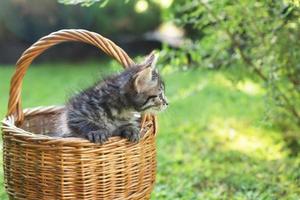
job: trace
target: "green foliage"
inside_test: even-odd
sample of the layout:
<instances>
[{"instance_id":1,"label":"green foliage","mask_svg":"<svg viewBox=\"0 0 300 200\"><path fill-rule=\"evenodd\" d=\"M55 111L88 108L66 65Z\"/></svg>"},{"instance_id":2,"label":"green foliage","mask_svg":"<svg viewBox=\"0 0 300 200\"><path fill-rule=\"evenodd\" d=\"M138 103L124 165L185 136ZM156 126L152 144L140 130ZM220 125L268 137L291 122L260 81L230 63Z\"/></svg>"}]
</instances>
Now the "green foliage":
<instances>
[{"instance_id":1,"label":"green foliage","mask_svg":"<svg viewBox=\"0 0 300 200\"><path fill-rule=\"evenodd\" d=\"M300 6L300 1L298 0L290 0L287 2L289 2L294 5L296 6Z\"/></svg>"},{"instance_id":2,"label":"green foliage","mask_svg":"<svg viewBox=\"0 0 300 200\"><path fill-rule=\"evenodd\" d=\"M286 146L284 137L278 129L270 127L268 123L261 123L265 113L261 112L265 105L264 97L266 90L261 87L259 82L248 79L234 83L228 78L228 74L240 73L235 69L222 69L218 71L203 69L197 69L182 71L167 64L161 71L166 82L167 94L171 103L167 111L159 116L159 131L157 140L158 166L157 182L152 195L152 200L189 200L193 199L206 200L217 200L221 199L240 200L248 199L263 200L281 199L285 200L296 200L300 198L299 166L300 162L299 157L289 157L290 151ZM122 69L115 63L82 63L77 65L61 64L51 64L32 66L26 75L23 87L23 107L32 107L44 105L62 104L65 100L66 96L78 88L85 87L102 75ZM9 79L15 69L0 67L0 90L4 95L0 95L0 106L4 109L8 96ZM1 186L0 199L5 200L4 187ZM1 108L0 113L2 119L5 110Z\"/></svg>"},{"instance_id":3,"label":"green foliage","mask_svg":"<svg viewBox=\"0 0 300 200\"><path fill-rule=\"evenodd\" d=\"M173 20L188 30L193 42L188 43L176 53L187 57L187 59L181 59L182 63L179 65L193 65L211 68L229 67L233 68L245 68L249 71L254 73L263 81L265 86L268 90L268 94L271 103L278 105L271 112L276 122L281 124L286 129L300 128L300 67L298 59L300 55L299 41L300 27L300 8L292 6L285 1L281 0L275 1L269 0L263 1L241 0L234 0L210 1L199 0L195 1L179 1L174 4L171 12L173 16ZM236 78L245 78L243 75Z\"/></svg>"},{"instance_id":4,"label":"green foliage","mask_svg":"<svg viewBox=\"0 0 300 200\"><path fill-rule=\"evenodd\" d=\"M155 29L160 23L160 9L157 4L149 2L147 12L138 13L135 9L136 1L130 1L127 3L116 1L112 1L103 8L99 8L99 5L95 4L88 7L83 7L76 5L67 5L59 4L55 1L51 0L27 0L15 2L10 0L0 0L0 40L7 41L15 36L23 41L26 41L32 43L42 36L61 29L76 28L91 30L99 33L115 40L114 38L128 40L141 37L146 32ZM83 1L90 5L92 1Z\"/></svg>"}]
</instances>

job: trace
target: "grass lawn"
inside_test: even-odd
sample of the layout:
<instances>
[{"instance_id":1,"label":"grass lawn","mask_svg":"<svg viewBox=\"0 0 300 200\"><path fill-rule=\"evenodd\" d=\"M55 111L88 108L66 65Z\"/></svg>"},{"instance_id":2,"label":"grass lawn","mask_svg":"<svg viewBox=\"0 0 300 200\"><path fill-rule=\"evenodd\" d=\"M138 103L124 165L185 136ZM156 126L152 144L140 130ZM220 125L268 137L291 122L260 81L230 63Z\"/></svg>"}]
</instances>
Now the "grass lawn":
<instances>
[{"instance_id":1,"label":"grass lawn","mask_svg":"<svg viewBox=\"0 0 300 200\"><path fill-rule=\"evenodd\" d=\"M266 103L264 99L264 89L254 82L249 80L235 84L226 77L226 71L213 71L203 70L177 71L168 66L162 70L166 83L167 95L170 100L170 108L159 116L160 129L157 140L158 152L158 170L156 186L152 195L152 200L194 200L198 199L209 200L218 199L239 200L274 200L278 199L295 200L300 200L300 159L295 157L289 157L289 151L285 144L281 133L267 122L264 117ZM101 75L119 69L116 64L110 64L99 66L95 62L82 64L68 64L38 65L31 68L26 76L23 87L23 107L30 107L42 105L62 104L68 95L77 89L88 85ZM1 120L6 111L9 81L14 68L0 67L0 114ZM7 200L3 185L0 189L0 199ZM4 180L1 176L1 185Z\"/></svg>"}]
</instances>

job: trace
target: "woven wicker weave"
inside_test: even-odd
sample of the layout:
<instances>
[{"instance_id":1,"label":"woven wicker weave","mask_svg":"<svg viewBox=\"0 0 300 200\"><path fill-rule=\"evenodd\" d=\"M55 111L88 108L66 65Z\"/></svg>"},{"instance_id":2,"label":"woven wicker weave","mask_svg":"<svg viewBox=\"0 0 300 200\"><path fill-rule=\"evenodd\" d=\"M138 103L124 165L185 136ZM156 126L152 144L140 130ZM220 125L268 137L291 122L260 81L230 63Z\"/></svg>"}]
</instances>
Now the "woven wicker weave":
<instances>
[{"instance_id":1,"label":"woven wicker weave","mask_svg":"<svg viewBox=\"0 0 300 200\"><path fill-rule=\"evenodd\" d=\"M70 200L101 200L118 199L122 200L133 199L149 199L154 184L156 172L156 152L155 139L157 128L155 116L143 116L141 133L143 137L139 143L134 144L118 137L113 137L103 145L94 144L79 138L52 138L42 134L54 130L53 118L61 111L62 107L57 106L43 107L21 110L21 93L22 81L26 71L33 60L44 51L50 47L62 42L71 41L79 41L94 45L102 50L107 54L114 58L126 68L131 66L133 62L121 48L109 40L96 33L83 30L61 30L42 38L24 52L18 61L16 71L11 81L11 85L7 118L2 121L5 187L10 199L39 200L55 200L59 199Z\"/></svg>"}]
</instances>

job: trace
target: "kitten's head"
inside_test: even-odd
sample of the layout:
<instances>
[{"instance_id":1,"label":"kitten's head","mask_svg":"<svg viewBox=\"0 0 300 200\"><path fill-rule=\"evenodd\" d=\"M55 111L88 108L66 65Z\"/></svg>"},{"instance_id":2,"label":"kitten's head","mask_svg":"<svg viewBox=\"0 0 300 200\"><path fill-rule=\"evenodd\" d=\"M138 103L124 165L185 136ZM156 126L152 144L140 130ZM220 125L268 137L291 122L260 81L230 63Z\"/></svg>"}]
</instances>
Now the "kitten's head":
<instances>
[{"instance_id":1,"label":"kitten's head","mask_svg":"<svg viewBox=\"0 0 300 200\"><path fill-rule=\"evenodd\" d=\"M159 55L152 52L144 61L142 64L137 65L133 75L130 82L131 88L129 94L128 92L128 97L132 103L134 108L139 112L148 113L156 113L163 110L167 108L168 104L168 101L165 95L165 87L164 83L159 74L156 68L156 63Z\"/></svg>"}]
</instances>

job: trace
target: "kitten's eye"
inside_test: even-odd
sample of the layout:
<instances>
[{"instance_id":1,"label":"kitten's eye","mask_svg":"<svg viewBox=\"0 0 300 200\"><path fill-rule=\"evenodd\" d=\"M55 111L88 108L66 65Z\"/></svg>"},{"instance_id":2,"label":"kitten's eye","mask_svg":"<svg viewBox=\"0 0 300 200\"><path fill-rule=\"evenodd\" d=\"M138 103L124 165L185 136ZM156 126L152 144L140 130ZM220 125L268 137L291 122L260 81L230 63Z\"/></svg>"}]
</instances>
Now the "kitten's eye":
<instances>
[{"instance_id":1,"label":"kitten's eye","mask_svg":"<svg viewBox=\"0 0 300 200\"><path fill-rule=\"evenodd\" d=\"M151 99L154 99L158 97L158 95L152 95L147 98Z\"/></svg>"},{"instance_id":2,"label":"kitten's eye","mask_svg":"<svg viewBox=\"0 0 300 200\"><path fill-rule=\"evenodd\" d=\"M156 97L157 98L159 96L156 95L152 95L148 97L146 101L145 101L143 105L147 104L149 101L154 101Z\"/></svg>"}]
</instances>

